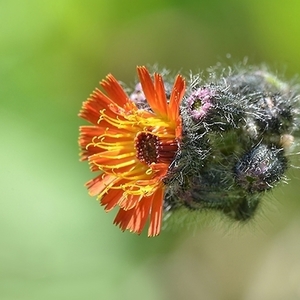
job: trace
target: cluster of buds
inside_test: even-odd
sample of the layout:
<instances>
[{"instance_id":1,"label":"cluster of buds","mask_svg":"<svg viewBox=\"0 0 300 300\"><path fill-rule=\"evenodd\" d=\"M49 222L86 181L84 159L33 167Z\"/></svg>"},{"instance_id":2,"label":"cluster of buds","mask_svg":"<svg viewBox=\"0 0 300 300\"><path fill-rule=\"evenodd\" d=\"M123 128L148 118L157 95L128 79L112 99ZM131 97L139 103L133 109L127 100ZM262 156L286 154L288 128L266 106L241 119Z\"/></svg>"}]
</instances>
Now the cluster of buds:
<instances>
[{"instance_id":1,"label":"cluster of buds","mask_svg":"<svg viewBox=\"0 0 300 300\"><path fill-rule=\"evenodd\" d=\"M295 145L295 137L299 132L299 119L300 113L298 87L289 85L279 79L265 68L247 67L242 69L219 71L214 68L209 72L208 77L202 74L190 75L190 79L185 96L181 105L181 114L183 125L183 132L179 150L164 181L167 187L164 202L164 209L166 213L185 207L192 210L217 210L238 221L244 221L253 217L265 192L271 189L284 178L289 162L287 157ZM146 100L139 83L131 95L131 99L137 103L141 108L147 108ZM165 83L166 93L168 94L168 83Z\"/></svg>"},{"instance_id":2,"label":"cluster of buds","mask_svg":"<svg viewBox=\"0 0 300 300\"><path fill-rule=\"evenodd\" d=\"M234 69L211 68L206 76L202 74L191 74L189 81L179 74L173 80L167 71L151 74L146 67L136 67L139 79L133 91L128 95L121 84L110 74L100 84L105 92L97 89L83 105L79 115L93 125L81 126L79 141L82 160L89 160L91 171L100 173L86 184L92 197L96 195L106 211L119 207L114 223L124 230L128 230L140 234L148 222L148 236L155 236L160 233L163 212L169 214L182 208L190 210L216 210L237 221L246 221L253 217L260 204L264 194L284 180L286 171L291 164L288 158L295 147L300 128L299 87L282 81L264 67L253 67L242 65Z\"/></svg>"},{"instance_id":3,"label":"cluster of buds","mask_svg":"<svg viewBox=\"0 0 300 300\"><path fill-rule=\"evenodd\" d=\"M299 95L297 89L281 81L275 76L264 69L249 67L246 69L229 71L218 76L214 70L208 76L209 80L205 80L198 75L192 76L188 90L182 104L181 111L184 127L181 148L171 168L167 182L169 188L165 200L165 209L170 212L183 206L193 210L209 209L218 210L235 220L242 221L250 219L256 211L265 192L271 189L282 180L289 165L287 157L294 147L294 140L299 131Z\"/></svg>"}]
</instances>

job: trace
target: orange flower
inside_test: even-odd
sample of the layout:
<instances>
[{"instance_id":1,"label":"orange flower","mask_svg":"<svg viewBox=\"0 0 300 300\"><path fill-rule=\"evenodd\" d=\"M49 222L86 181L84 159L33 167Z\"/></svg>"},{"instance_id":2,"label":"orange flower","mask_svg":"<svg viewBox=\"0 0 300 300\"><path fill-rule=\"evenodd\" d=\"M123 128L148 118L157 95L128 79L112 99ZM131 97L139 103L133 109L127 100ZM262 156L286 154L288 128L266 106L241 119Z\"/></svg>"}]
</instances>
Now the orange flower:
<instances>
[{"instance_id":1,"label":"orange flower","mask_svg":"<svg viewBox=\"0 0 300 300\"><path fill-rule=\"evenodd\" d=\"M151 110L139 109L130 99L116 79L110 74L100 83L106 94L97 88L87 101L83 103L79 116L90 122L94 126L80 126L79 144L81 149L81 160L89 160L91 171L101 171L101 174L87 183L90 195L97 195L106 212L117 206L120 208L114 221L123 231L127 229L140 235L148 219L150 220L148 232L148 236L155 236L160 233L162 218L163 203L165 188L163 181L167 174L169 167L177 153L182 132L181 118L179 112L179 106L185 90L185 81L179 74L176 79L169 100L166 96L163 80L160 74L155 73L153 82L148 71L145 67L138 67L137 72L146 98Z\"/></svg>"}]
</instances>

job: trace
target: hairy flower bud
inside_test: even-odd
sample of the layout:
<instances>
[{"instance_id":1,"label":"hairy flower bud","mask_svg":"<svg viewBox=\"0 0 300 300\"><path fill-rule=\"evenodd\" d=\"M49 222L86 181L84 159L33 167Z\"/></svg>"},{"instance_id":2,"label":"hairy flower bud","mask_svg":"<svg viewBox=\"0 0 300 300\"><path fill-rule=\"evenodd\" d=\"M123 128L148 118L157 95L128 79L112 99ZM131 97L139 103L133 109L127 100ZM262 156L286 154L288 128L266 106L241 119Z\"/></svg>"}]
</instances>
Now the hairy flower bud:
<instances>
[{"instance_id":1,"label":"hairy flower bud","mask_svg":"<svg viewBox=\"0 0 300 300\"><path fill-rule=\"evenodd\" d=\"M279 149L275 146L267 146L263 144L260 144L244 154L238 162L235 167L236 181L240 186L244 188L248 191L252 193L265 191L272 188L276 182L280 180L284 173L287 167L287 160L284 155L283 148Z\"/></svg>"}]
</instances>

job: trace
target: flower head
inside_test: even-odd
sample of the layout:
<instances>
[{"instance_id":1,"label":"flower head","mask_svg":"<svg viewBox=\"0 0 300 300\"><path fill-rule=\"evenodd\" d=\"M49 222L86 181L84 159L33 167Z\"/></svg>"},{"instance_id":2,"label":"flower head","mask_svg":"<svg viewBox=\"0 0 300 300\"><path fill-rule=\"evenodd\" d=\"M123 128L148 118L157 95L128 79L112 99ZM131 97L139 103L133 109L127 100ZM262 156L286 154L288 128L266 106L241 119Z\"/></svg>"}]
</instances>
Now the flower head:
<instances>
[{"instance_id":1,"label":"flower head","mask_svg":"<svg viewBox=\"0 0 300 300\"><path fill-rule=\"evenodd\" d=\"M161 75L155 72L153 81L146 67L138 67L137 71L142 90L151 110L139 109L126 93L118 82L112 75L108 75L100 84L106 93L96 89L84 104L79 115L93 125L80 127L79 143L81 150L81 160L88 160L92 171L100 171L100 175L86 183L91 196L98 195L101 204L107 212L117 206L120 208L114 221L122 230L128 230L140 234L149 219L148 236L155 236L160 233L165 187L163 180L168 174L169 167L177 154L182 133L182 124L179 112L179 106L185 90L185 82L182 76L177 75L169 100L166 95L164 83Z\"/></svg>"}]
</instances>

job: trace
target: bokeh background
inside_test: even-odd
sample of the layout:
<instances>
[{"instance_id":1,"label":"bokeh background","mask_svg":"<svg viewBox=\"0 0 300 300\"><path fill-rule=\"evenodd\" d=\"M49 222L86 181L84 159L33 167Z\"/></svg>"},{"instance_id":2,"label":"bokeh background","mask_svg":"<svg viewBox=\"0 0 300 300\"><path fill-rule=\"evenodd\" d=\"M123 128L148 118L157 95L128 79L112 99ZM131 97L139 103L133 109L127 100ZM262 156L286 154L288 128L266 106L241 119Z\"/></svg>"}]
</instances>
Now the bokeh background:
<instances>
[{"instance_id":1,"label":"bokeh background","mask_svg":"<svg viewBox=\"0 0 300 300\"><path fill-rule=\"evenodd\" d=\"M204 70L219 60L229 64L247 58L251 64L266 63L290 79L300 71L300 2L296 0L284 1L254 0L158 0L148 1L110 0L10 1L0 0L0 98L1 138L0 159L1 172L0 189L0 300L81 299L160 299L253 300L300 299L300 189L299 184L300 172L295 168L288 173L289 182L276 188L274 192L265 197L262 211L251 224L239 228L216 215L191 215L189 224L181 227L181 217L174 221L176 229L166 229L157 239L120 232L112 223L114 213L105 214L95 199L88 196L84 183L94 175L89 172L87 164L78 162L78 126L83 123L77 116L82 103L102 78L109 72L130 85L134 83L136 65L157 63L174 71ZM296 159L294 164L300 166L300 161Z\"/></svg>"}]
</instances>

